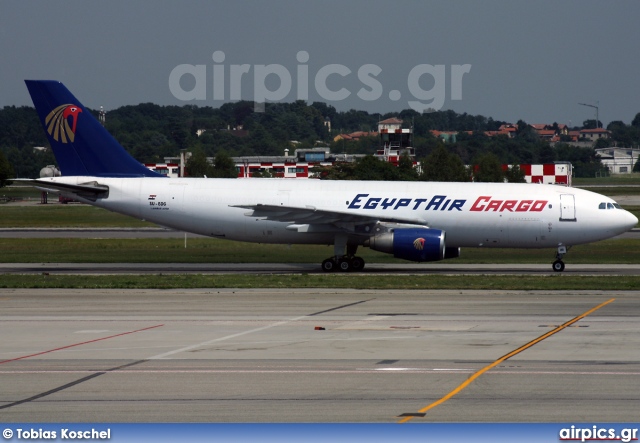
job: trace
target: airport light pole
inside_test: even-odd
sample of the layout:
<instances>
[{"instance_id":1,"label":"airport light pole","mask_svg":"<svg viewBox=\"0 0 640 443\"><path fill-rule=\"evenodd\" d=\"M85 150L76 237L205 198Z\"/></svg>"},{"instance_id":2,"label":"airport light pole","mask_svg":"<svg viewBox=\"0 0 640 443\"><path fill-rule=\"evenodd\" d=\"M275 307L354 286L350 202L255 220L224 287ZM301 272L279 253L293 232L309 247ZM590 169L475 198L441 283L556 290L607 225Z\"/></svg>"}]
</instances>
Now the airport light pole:
<instances>
[{"instance_id":1,"label":"airport light pole","mask_svg":"<svg viewBox=\"0 0 640 443\"><path fill-rule=\"evenodd\" d=\"M596 101L596 105L587 104L583 103L579 103L577 104L589 107L597 109L596 110L596 127L598 128L600 127L599 116L599 107L597 106L599 103L599 101Z\"/></svg>"}]
</instances>

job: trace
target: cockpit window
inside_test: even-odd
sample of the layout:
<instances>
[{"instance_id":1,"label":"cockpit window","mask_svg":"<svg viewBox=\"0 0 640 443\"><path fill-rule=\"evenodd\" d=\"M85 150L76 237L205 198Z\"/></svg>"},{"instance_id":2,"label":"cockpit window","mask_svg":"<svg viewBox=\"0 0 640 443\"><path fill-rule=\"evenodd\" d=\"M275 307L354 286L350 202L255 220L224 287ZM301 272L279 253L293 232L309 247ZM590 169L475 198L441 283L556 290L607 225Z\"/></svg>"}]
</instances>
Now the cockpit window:
<instances>
[{"instance_id":1,"label":"cockpit window","mask_svg":"<svg viewBox=\"0 0 640 443\"><path fill-rule=\"evenodd\" d=\"M622 209L620 205L616 203L612 203L602 202L599 205L599 209Z\"/></svg>"}]
</instances>

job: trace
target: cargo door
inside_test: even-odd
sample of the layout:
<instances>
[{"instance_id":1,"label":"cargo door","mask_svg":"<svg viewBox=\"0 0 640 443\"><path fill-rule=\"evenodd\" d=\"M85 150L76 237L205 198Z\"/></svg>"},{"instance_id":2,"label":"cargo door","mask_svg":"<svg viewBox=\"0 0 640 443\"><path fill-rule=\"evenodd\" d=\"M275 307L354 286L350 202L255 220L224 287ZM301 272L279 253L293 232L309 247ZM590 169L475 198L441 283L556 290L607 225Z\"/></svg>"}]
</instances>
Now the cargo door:
<instances>
[{"instance_id":1,"label":"cargo door","mask_svg":"<svg viewBox=\"0 0 640 443\"><path fill-rule=\"evenodd\" d=\"M564 221L575 222L576 220L575 200L575 196L571 194L560 194L560 221Z\"/></svg>"}]
</instances>

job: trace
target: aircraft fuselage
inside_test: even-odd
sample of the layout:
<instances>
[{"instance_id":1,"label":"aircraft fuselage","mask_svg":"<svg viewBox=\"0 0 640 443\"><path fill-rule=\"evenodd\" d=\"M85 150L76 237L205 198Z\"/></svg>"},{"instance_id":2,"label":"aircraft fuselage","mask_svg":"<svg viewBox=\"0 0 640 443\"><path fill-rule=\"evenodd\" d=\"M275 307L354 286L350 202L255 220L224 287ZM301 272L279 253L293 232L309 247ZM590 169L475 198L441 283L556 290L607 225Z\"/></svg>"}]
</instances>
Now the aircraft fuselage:
<instances>
[{"instance_id":1,"label":"aircraft fuselage","mask_svg":"<svg viewBox=\"0 0 640 443\"><path fill-rule=\"evenodd\" d=\"M278 179L254 179L148 178L100 178L99 183L109 187L108 197L86 202L111 210L179 230L214 237L251 242L305 244L333 244L336 229L303 231L291 229L292 222L268 220L263 217L253 217L250 210L236 206L261 204L289 208L312 208L347 214L358 214L385 219L391 217L445 231L447 247L492 247L541 248L581 244L609 238L624 232L635 224L633 215L618 207L612 199L581 189L552 185L493 183L375 182ZM95 181L97 177L58 177L47 180L75 184Z\"/></svg>"}]
</instances>

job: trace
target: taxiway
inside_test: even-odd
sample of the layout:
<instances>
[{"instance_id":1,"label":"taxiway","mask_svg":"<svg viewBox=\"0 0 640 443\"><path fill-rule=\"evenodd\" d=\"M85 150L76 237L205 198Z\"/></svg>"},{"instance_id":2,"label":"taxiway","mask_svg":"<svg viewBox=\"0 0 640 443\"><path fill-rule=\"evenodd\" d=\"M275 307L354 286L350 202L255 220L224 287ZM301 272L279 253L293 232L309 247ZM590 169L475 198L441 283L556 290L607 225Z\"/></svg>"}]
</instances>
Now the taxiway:
<instances>
[{"instance_id":1,"label":"taxiway","mask_svg":"<svg viewBox=\"0 0 640 443\"><path fill-rule=\"evenodd\" d=\"M496 422L613 422L636 421L640 403L637 381L640 374L640 293L596 291L418 291L321 289L129 290L2 289L0 297L0 421L7 422L199 422L395 422L410 416L413 422L483 421ZM458 388L456 395L422 414L418 412ZM535 344L505 360L498 360L534 340ZM463 388L459 387L484 368L484 372Z\"/></svg>"}]
</instances>

